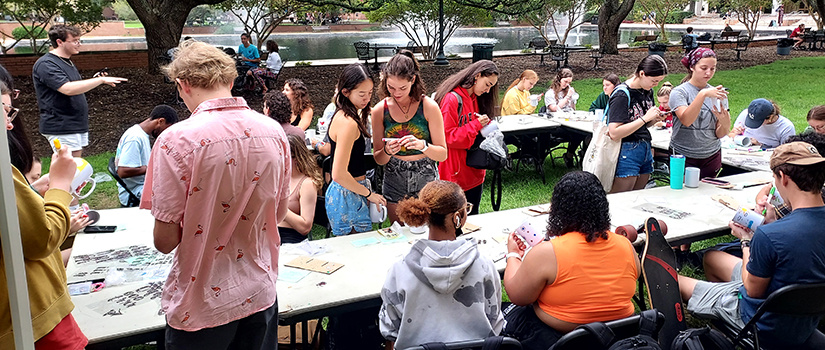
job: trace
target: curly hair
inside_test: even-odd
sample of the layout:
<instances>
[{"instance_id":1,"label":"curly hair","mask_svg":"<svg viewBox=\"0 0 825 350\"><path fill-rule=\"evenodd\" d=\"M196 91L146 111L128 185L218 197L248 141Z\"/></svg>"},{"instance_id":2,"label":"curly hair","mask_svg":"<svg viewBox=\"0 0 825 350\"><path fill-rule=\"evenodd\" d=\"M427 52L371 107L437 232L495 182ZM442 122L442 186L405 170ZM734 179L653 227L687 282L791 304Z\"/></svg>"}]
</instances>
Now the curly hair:
<instances>
[{"instance_id":1,"label":"curly hair","mask_svg":"<svg viewBox=\"0 0 825 350\"><path fill-rule=\"evenodd\" d=\"M306 110L314 107L308 95L308 90L305 84L299 79L292 78L287 80L285 84L289 86L293 93L292 114L300 117L301 113Z\"/></svg>"},{"instance_id":2,"label":"curly hair","mask_svg":"<svg viewBox=\"0 0 825 350\"><path fill-rule=\"evenodd\" d=\"M465 208L467 202L463 190L456 184L452 182L441 180L435 180L425 185L419 193L419 198L408 198L403 200L398 204L396 212L400 219L409 225L416 226L420 226L427 224L432 227L446 228L445 222L448 216Z\"/></svg>"},{"instance_id":3,"label":"curly hair","mask_svg":"<svg viewBox=\"0 0 825 350\"><path fill-rule=\"evenodd\" d=\"M552 82L551 87L552 90L557 93L560 92L564 92L566 93L569 89L570 85L561 90L561 80L565 78L573 78L573 71L567 68L563 68L557 73Z\"/></svg>"},{"instance_id":4,"label":"curly hair","mask_svg":"<svg viewBox=\"0 0 825 350\"><path fill-rule=\"evenodd\" d=\"M291 106L287 97L280 91L272 90L263 95L264 106L268 109L268 116L281 124L286 124L290 122L291 116Z\"/></svg>"},{"instance_id":5,"label":"curly hair","mask_svg":"<svg viewBox=\"0 0 825 350\"><path fill-rule=\"evenodd\" d=\"M585 236L587 242L593 242L600 238L606 239L610 225L609 206L604 189L596 176L589 172L577 171L565 174L554 187L547 229L549 236L561 236L570 232L577 232Z\"/></svg>"},{"instance_id":6,"label":"curly hair","mask_svg":"<svg viewBox=\"0 0 825 350\"><path fill-rule=\"evenodd\" d=\"M295 160L296 170L310 178L319 194L324 184L321 170L311 152L307 148L304 139L295 135L288 135L288 140L292 158Z\"/></svg>"}]
</instances>

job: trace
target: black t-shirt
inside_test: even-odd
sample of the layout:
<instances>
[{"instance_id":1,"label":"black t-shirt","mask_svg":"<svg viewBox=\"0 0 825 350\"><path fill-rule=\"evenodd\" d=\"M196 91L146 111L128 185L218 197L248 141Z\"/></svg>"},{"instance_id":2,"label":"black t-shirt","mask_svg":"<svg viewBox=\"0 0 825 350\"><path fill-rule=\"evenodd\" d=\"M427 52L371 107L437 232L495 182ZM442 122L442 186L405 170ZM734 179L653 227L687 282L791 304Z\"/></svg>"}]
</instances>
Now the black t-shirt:
<instances>
[{"instance_id":1,"label":"black t-shirt","mask_svg":"<svg viewBox=\"0 0 825 350\"><path fill-rule=\"evenodd\" d=\"M609 123L629 123L643 117L648 110L654 106L652 90L636 89L631 89L624 82L615 88L609 99L608 116ZM623 138L621 142L651 141L651 135L647 128L643 126L629 135ZM624 91L620 91L620 86L625 87L630 94L630 102L628 105L628 95Z\"/></svg>"},{"instance_id":2,"label":"black t-shirt","mask_svg":"<svg viewBox=\"0 0 825 350\"><path fill-rule=\"evenodd\" d=\"M70 96L65 95L57 91L66 83L83 79L71 60L66 60L52 53L48 53L37 60L33 67L33 81L40 113L39 129L42 134L62 135L88 132L88 106L85 94Z\"/></svg>"}]
</instances>

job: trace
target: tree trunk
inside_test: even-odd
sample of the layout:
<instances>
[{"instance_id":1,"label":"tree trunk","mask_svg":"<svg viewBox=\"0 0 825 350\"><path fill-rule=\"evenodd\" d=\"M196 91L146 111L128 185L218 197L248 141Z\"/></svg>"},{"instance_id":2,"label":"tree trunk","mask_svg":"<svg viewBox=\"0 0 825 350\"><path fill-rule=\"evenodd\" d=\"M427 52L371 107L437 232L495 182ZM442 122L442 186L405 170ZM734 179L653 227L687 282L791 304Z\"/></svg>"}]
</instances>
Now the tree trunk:
<instances>
[{"instance_id":1,"label":"tree trunk","mask_svg":"<svg viewBox=\"0 0 825 350\"><path fill-rule=\"evenodd\" d=\"M822 30L825 24L825 19L823 15L825 15L825 0L816 0L814 1L816 9L814 9L817 15L818 16L814 17L817 23L819 31L820 30Z\"/></svg>"},{"instance_id":2,"label":"tree trunk","mask_svg":"<svg viewBox=\"0 0 825 350\"><path fill-rule=\"evenodd\" d=\"M178 45L186 19L193 8L202 4L217 4L223 0L127 0L144 27L148 53L148 69L151 74L160 74L159 65L163 62L163 58L168 50Z\"/></svg>"},{"instance_id":3,"label":"tree trunk","mask_svg":"<svg viewBox=\"0 0 825 350\"><path fill-rule=\"evenodd\" d=\"M605 0L599 14L598 24L599 30L599 39L600 51L605 54L618 54L619 27L622 22L627 16L633 7L635 0L625 0L620 3L620 0Z\"/></svg>"}]
</instances>

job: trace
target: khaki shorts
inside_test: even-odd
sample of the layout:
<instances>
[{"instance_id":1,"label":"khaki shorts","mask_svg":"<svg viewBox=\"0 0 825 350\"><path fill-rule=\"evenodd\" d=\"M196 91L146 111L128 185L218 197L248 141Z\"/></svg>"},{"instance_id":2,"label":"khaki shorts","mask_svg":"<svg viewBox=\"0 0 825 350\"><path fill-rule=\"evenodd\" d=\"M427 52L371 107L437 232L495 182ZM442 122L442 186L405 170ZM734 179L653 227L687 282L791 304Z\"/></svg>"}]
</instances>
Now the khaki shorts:
<instances>
[{"instance_id":1,"label":"khaki shorts","mask_svg":"<svg viewBox=\"0 0 825 350\"><path fill-rule=\"evenodd\" d=\"M61 142L61 147L67 147L71 151L77 151L88 145L88 131L83 133L57 135L41 134L47 139L49 144L53 151L57 152L54 147L54 140L57 139Z\"/></svg>"},{"instance_id":2,"label":"khaki shorts","mask_svg":"<svg viewBox=\"0 0 825 350\"><path fill-rule=\"evenodd\" d=\"M733 326L739 330L744 329L744 322L742 321L739 309L739 289L743 284L741 276L742 263L740 262L734 267L731 278L731 282L714 282L698 281L692 295L688 301L687 310L699 317L709 319L721 319L727 324Z\"/></svg>"}]
</instances>

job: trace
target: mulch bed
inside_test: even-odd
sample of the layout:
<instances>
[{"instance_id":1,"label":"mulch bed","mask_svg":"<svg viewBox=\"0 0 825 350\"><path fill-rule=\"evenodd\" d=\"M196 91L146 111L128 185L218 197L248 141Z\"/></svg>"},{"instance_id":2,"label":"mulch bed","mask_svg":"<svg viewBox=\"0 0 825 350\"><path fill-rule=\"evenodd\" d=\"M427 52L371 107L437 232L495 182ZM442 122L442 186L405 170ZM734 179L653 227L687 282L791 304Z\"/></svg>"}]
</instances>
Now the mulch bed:
<instances>
[{"instance_id":1,"label":"mulch bed","mask_svg":"<svg viewBox=\"0 0 825 350\"><path fill-rule=\"evenodd\" d=\"M185 107L174 104L174 85L165 83L162 76L148 74L145 69L123 68L109 70L110 75L128 78L128 82L115 87L102 86L86 93L90 109L90 144L83 152L87 155L115 150L121 134L130 126L145 119L154 106L165 103L173 105L184 118L190 114ZM336 83L343 66L310 66L306 67L288 67L283 70L279 82L292 78L302 79L309 88L316 115L320 115L325 106L329 103ZM602 70L592 71L593 61L585 51L571 54L569 62L575 74L575 79L582 79L602 77L611 72L624 76L632 74L641 59L647 55L646 50L636 51L624 51L617 55L607 55L598 62ZM823 51L793 51L790 56L777 56L775 46L752 47L742 54L742 61L735 61L735 51L728 49L716 50L720 57L718 70L730 70L770 63L774 61L804 56L818 56L825 55ZM14 104L21 109L20 117L24 118L37 154L41 157L50 155L50 150L45 140L38 132L38 118L36 100L30 76L16 77L15 87L21 90L20 98ZM533 69L539 74L540 80L537 86L547 86L555 73L555 63L539 66L539 56L525 56L494 57L500 72L500 88L504 89L525 69ZM426 82L428 91L432 93L441 81L469 65L471 59L450 60L450 67L434 67L431 62L422 62L422 80ZM679 62L682 56L681 51L668 51L665 56L671 72L685 72L685 68ZM251 93L244 95L251 107L257 110L261 109L261 96ZM89 77L95 73L83 71L82 76ZM380 100L376 95L374 102Z\"/></svg>"}]
</instances>

